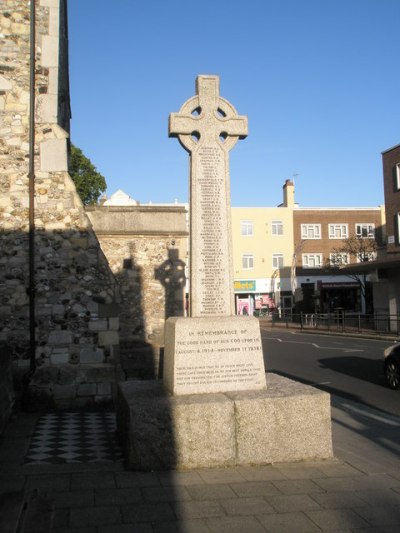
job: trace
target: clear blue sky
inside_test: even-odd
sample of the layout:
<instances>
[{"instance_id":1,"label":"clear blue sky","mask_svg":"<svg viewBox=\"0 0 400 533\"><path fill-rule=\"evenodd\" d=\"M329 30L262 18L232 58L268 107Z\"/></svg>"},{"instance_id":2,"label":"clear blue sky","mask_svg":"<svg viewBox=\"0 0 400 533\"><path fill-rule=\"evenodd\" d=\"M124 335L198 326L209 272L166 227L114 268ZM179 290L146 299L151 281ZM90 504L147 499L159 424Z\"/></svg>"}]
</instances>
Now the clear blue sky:
<instances>
[{"instance_id":1,"label":"clear blue sky","mask_svg":"<svg viewBox=\"0 0 400 533\"><path fill-rule=\"evenodd\" d=\"M168 138L168 116L194 94L195 77L200 74L220 75L220 94L233 104L239 113L248 117L249 135L230 152L231 198L232 206L274 206L282 202L282 184L295 173L296 199L302 206L375 206L383 202L381 151L400 143L400 43L399 38L400 0L113 0L69 0L69 36L71 103L72 109L71 140L84 151L107 180L107 196L121 188L141 203L154 202L188 201L188 155L175 138Z\"/></svg>"}]
</instances>

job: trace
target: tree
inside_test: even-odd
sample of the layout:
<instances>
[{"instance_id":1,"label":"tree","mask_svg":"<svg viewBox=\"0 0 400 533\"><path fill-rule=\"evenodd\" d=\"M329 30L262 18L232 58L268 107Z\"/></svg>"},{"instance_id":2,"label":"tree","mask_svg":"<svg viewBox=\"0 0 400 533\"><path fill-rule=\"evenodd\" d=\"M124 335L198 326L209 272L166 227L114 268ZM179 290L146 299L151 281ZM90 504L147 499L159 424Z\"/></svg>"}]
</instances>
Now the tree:
<instances>
[{"instance_id":1,"label":"tree","mask_svg":"<svg viewBox=\"0 0 400 533\"><path fill-rule=\"evenodd\" d=\"M349 263L349 256L355 259L357 263L362 263L376 259L377 245L375 239L368 237L363 237L356 235L352 235L344 240L339 248L333 248L330 260L330 265L334 267L339 267Z\"/></svg>"},{"instance_id":2,"label":"tree","mask_svg":"<svg viewBox=\"0 0 400 533\"><path fill-rule=\"evenodd\" d=\"M71 149L69 167L69 172L71 177L75 184L78 193L84 205L91 205L96 204L101 193L105 191L107 186L105 179L97 170L90 160L83 154L82 150L72 144L71 145Z\"/></svg>"}]
</instances>

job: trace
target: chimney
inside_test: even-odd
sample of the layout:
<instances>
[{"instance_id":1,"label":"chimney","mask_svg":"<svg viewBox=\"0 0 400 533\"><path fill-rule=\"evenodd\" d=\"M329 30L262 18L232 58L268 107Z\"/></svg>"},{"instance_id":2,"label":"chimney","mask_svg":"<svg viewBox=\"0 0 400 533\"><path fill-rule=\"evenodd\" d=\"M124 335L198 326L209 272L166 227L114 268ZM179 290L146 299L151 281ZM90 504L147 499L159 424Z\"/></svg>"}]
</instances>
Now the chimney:
<instances>
[{"instance_id":1,"label":"chimney","mask_svg":"<svg viewBox=\"0 0 400 533\"><path fill-rule=\"evenodd\" d=\"M295 205L294 186L294 182L288 178L283 186L283 202L282 207L286 207L293 208Z\"/></svg>"}]
</instances>

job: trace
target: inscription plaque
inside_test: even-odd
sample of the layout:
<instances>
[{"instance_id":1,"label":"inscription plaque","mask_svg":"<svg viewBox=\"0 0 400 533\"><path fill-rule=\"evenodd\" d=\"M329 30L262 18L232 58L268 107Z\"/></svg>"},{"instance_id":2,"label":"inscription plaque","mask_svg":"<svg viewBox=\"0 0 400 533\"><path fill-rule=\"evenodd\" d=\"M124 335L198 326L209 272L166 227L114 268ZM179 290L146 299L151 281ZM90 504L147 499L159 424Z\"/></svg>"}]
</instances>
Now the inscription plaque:
<instances>
[{"instance_id":1,"label":"inscription plaque","mask_svg":"<svg viewBox=\"0 0 400 533\"><path fill-rule=\"evenodd\" d=\"M265 387L265 374L258 322L256 318L239 316L223 318L217 321L210 318L205 318L194 320L177 317L168 320L166 328L166 352L174 355L166 359L164 382L169 390L173 390L175 394L187 394L199 392L217 392L250 389L260 389Z\"/></svg>"}]
</instances>

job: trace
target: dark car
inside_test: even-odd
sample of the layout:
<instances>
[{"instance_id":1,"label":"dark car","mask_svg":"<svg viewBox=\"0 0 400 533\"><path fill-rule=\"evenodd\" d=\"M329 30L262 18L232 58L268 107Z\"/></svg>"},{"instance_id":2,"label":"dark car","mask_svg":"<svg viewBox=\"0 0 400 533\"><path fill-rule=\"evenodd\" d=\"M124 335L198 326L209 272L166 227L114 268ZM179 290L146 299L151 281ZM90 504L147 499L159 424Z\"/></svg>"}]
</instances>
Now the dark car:
<instances>
[{"instance_id":1,"label":"dark car","mask_svg":"<svg viewBox=\"0 0 400 533\"><path fill-rule=\"evenodd\" d=\"M387 385L392 389L396 389L396 390L400 388L400 343L394 345L387 348L384 352L384 372Z\"/></svg>"}]
</instances>

